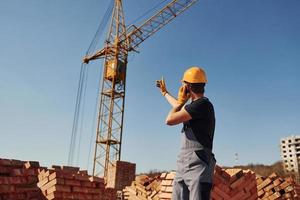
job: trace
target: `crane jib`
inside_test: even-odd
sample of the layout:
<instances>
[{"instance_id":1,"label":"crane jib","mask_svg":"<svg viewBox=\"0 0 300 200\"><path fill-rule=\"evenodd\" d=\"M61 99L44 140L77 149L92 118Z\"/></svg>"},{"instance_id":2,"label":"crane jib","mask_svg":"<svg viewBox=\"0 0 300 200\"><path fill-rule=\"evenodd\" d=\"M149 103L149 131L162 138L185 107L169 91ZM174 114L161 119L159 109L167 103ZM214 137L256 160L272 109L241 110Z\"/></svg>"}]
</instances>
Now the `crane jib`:
<instances>
[{"instance_id":1,"label":"crane jib","mask_svg":"<svg viewBox=\"0 0 300 200\"><path fill-rule=\"evenodd\" d=\"M125 38L122 34L120 38L122 40L120 41L128 40L129 44L129 50L132 50L145 40L156 32L188 8L198 1L199 0L174 0L163 8L156 14L145 21L142 25L138 27L134 25L131 25L131 26L127 28L127 34Z\"/></svg>"}]
</instances>

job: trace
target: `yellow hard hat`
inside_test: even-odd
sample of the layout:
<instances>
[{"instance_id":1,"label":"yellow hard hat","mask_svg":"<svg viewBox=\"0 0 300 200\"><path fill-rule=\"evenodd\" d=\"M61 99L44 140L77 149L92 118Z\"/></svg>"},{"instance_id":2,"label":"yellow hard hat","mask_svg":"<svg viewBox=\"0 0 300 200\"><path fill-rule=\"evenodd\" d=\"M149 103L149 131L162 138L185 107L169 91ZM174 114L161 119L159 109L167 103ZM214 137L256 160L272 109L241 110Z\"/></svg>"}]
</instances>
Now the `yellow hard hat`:
<instances>
[{"instance_id":1,"label":"yellow hard hat","mask_svg":"<svg viewBox=\"0 0 300 200\"><path fill-rule=\"evenodd\" d=\"M207 80L205 72L202 68L198 67L192 67L188 69L187 69L184 74L182 80L183 81L190 83L207 83Z\"/></svg>"}]
</instances>

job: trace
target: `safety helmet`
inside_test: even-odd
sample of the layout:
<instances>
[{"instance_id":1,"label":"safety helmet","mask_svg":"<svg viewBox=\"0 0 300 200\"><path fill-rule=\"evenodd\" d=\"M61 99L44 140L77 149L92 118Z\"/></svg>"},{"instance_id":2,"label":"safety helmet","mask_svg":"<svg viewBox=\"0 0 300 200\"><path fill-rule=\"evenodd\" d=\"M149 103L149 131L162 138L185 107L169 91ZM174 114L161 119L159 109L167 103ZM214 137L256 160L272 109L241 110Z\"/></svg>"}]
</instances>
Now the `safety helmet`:
<instances>
[{"instance_id":1,"label":"safety helmet","mask_svg":"<svg viewBox=\"0 0 300 200\"><path fill-rule=\"evenodd\" d=\"M202 68L198 67L190 67L192 68L187 69L184 74L182 80L183 82L194 83L207 83L207 80L205 72Z\"/></svg>"}]
</instances>

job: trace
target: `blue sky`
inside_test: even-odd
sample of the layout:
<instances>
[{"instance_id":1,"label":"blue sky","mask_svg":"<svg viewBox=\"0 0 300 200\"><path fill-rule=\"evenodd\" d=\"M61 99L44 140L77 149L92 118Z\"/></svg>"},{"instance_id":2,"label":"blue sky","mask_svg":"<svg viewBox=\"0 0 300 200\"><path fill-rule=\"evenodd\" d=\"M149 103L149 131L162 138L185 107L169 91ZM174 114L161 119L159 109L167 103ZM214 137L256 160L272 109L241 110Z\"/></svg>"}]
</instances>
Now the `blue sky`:
<instances>
[{"instance_id":1,"label":"blue sky","mask_svg":"<svg viewBox=\"0 0 300 200\"><path fill-rule=\"evenodd\" d=\"M282 137L300 134L300 78L300 38L300 2L296 0L249 0L245 1L233 0L201 0L141 45L139 54L134 53L129 56L126 102L122 152L122 160L137 163L137 171L142 172L152 169L167 170L176 169L176 156L178 152L181 126L168 127L163 123L170 107L155 86L155 80L164 75L168 90L173 94L177 94L182 74L189 66L196 65L202 66L206 70L209 82L206 89L206 94L214 104L217 121L214 146L214 150L219 164L230 166L237 164L259 163L270 164L280 160L279 141ZM38 160L44 166L55 164L66 165L67 161L81 61L95 33L109 2L102 0L75 1L65 0L40 1L36 0L11 0L0 2L0 113L0 157L27 160ZM88 72L87 94L85 101L84 122L78 166L91 169L93 159L88 157L90 150L90 141L95 135L94 126L97 91L102 65L100 60L89 65ZM127 25L162 0L126 0L123 4ZM238 163L235 162L235 152L239 155Z\"/></svg>"}]
</instances>

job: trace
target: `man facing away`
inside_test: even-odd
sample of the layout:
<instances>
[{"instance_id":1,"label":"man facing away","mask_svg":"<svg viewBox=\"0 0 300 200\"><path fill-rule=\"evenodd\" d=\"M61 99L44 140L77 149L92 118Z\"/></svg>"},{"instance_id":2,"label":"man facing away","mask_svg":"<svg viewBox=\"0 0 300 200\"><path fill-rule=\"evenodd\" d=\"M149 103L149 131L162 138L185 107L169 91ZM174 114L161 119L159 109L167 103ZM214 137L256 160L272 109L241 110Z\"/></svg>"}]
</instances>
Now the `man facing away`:
<instances>
[{"instance_id":1,"label":"man facing away","mask_svg":"<svg viewBox=\"0 0 300 200\"><path fill-rule=\"evenodd\" d=\"M171 126L183 123L180 152L178 156L176 175L174 179L173 186L172 200L210 200L210 194L212 187L213 174L216 161L212 152L215 124L215 118L213 105L204 95L204 88L207 81L206 75L203 69L198 67L191 67L185 71L182 81L182 85L179 90L177 99L170 95L167 90L164 79L157 81L157 85L160 89L162 94L171 105L172 108L166 119L166 124ZM190 98L192 103L185 105L185 104Z\"/></svg>"}]
</instances>

